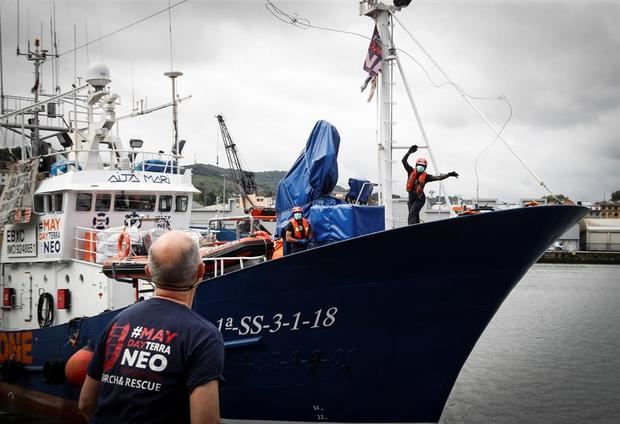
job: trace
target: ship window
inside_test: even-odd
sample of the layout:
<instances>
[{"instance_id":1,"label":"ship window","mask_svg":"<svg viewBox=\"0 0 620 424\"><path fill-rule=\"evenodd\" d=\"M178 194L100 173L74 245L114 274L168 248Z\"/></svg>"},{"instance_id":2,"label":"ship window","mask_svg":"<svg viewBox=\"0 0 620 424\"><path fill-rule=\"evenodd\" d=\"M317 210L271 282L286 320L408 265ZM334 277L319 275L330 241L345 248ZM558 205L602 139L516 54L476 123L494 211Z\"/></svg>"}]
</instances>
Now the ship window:
<instances>
[{"instance_id":1,"label":"ship window","mask_svg":"<svg viewBox=\"0 0 620 424\"><path fill-rule=\"evenodd\" d=\"M95 211L102 212L106 212L110 210L111 202L111 194L105 193L99 193L96 195L95 206Z\"/></svg>"},{"instance_id":2,"label":"ship window","mask_svg":"<svg viewBox=\"0 0 620 424\"><path fill-rule=\"evenodd\" d=\"M50 194L44 193L46 194L38 194L34 195L34 213L39 214L43 214L48 213L53 209L51 208L52 202L52 198Z\"/></svg>"},{"instance_id":3,"label":"ship window","mask_svg":"<svg viewBox=\"0 0 620 424\"><path fill-rule=\"evenodd\" d=\"M92 193L77 193L76 196L75 210L78 211L89 211L91 210L92 198Z\"/></svg>"},{"instance_id":4,"label":"ship window","mask_svg":"<svg viewBox=\"0 0 620 424\"><path fill-rule=\"evenodd\" d=\"M62 192L58 192L53 194L53 208L54 212L62 212L63 210L63 194Z\"/></svg>"},{"instance_id":5,"label":"ship window","mask_svg":"<svg viewBox=\"0 0 620 424\"><path fill-rule=\"evenodd\" d=\"M160 195L159 200L159 211L162 212L170 212L172 209L172 196L170 195Z\"/></svg>"},{"instance_id":6,"label":"ship window","mask_svg":"<svg viewBox=\"0 0 620 424\"><path fill-rule=\"evenodd\" d=\"M188 203L188 197L186 196L176 196L175 212L185 212L187 211Z\"/></svg>"},{"instance_id":7,"label":"ship window","mask_svg":"<svg viewBox=\"0 0 620 424\"><path fill-rule=\"evenodd\" d=\"M114 211L154 211L155 207L156 195L130 194L119 194L115 195L114 206Z\"/></svg>"}]
</instances>

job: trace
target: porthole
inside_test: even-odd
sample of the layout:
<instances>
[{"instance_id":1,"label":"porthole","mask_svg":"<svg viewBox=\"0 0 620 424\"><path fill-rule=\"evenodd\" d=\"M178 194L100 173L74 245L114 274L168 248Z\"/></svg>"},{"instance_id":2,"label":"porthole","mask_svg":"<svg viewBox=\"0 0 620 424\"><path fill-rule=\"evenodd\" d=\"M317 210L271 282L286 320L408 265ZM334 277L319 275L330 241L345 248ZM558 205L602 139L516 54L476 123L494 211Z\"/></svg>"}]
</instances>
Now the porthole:
<instances>
[{"instance_id":1,"label":"porthole","mask_svg":"<svg viewBox=\"0 0 620 424\"><path fill-rule=\"evenodd\" d=\"M12 281L12 277L10 274L8 277L8 282L11 283Z\"/></svg>"},{"instance_id":2,"label":"porthole","mask_svg":"<svg viewBox=\"0 0 620 424\"><path fill-rule=\"evenodd\" d=\"M68 274L66 274L65 277L65 281L68 285L70 282L70 278Z\"/></svg>"},{"instance_id":3,"label":"porthole","mask_svg":"<svg viewBox=\"0 0 620 424\"><path fill-rule=\"evenodd\" d=\"M46 274L44 274L43 279L44 283L47 283L48 279Z\"/></svg>"},{"instance_id":4,"label":"porthole","mask_svg":"<svg viewBox=\"0 0 620 424\"><path fill-rule=\"evenodd\" d=\"M84 277L82 273L81 275L80 273L79 278L80 283L84 283Z\"/></svg>"}]
</instances>

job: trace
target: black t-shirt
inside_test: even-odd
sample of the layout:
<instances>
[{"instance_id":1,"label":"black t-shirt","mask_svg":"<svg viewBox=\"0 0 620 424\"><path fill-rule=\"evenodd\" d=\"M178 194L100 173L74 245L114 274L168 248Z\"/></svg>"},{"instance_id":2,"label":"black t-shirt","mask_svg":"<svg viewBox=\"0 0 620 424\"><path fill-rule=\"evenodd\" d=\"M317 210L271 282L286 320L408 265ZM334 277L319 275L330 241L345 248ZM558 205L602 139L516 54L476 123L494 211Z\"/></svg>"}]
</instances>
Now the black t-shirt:
<instances>
[{"instance_id":1,"label":"black t-shirt","mask_svg":"<svg viewBox=\"0 0 620 424\"><path fill-rule=\"evenodd\" d=\"M153 298L139 303L121 312L100 337L88 369L88 376L101 382L97 409L91 423L116 423L189 422L189 396L193 389L215 379L222 379L224 359L224 348L222 335L215 326L186 306L161 298Z\"/></svg>"}]
</instances>

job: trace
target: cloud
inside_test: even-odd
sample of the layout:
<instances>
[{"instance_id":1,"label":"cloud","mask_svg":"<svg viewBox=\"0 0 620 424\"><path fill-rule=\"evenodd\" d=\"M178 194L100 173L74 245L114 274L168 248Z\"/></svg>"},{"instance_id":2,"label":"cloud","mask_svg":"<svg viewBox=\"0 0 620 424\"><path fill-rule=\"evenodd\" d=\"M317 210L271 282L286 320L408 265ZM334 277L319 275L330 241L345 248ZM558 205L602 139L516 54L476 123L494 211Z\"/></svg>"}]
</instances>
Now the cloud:
<instances>
[{"instance_id":1,"label":"cloud","mask_svg":"<svg viewBox=\"0 0 620 424\"><path fill-rule=\"evenodd\" d=\"M373 23L366 17L359 17L355 1L275 1L278 6L325 29L297 29L278 20L266 9L264 1L189 1L172 10L173 67L185 73L178 81L180 96L192 94L192 99L180 105L180 137L189 140L185 150L186 160L215 163L219 151L220 166L224 157L215 114L222 113L247 165L254 170L288 169L298 155L317 119L325 119L336 125L342 137L340 156L340 184L345 186L349 175L377 179L376 103L365 103L366 94L358 92L365 75L361 68L369 41L359 36L333 31L338 30L371 36ZM620 4L608 2L546 1L524 2L461 1L417 1L397 16L464 91L478 97L508 97L514 114L503 135L525 162L552 190L578 198L600 199L602 193L620 189L620 158L618 116L620 104L620 29ZM457 170L462 176L445 184L451 192L471 196L476 188L474 161L495 136L457 92L449 87L435 88L419 65L402 53L401 58L436 159L442 172ZM162 74L170 68L168 13L164 13L88 47L90 61L103 59L111 68L113 89L123 97L119 115L132 111L132 93L152 106L170 101L170 84ZM90 41L168 6L167 0L113 0L101 3L70 0L55 3L61 53L73 47L73 24L77 27L78 45L85 40L85 21ZM479 159L480 195L510 200L547 194L505 146L497 143ZM16 47L16 2L2 2L5 91L25 95L33 84L30 65L10 55ZM120 123L120 136L125 140L134 137L145 139L145 149L169 149L171 145L170 109ZM424 144L400 78L396 76L394 136L398 145ZM21 47L25 47L27 27L33 36L43 21L45 43L48 38L49 1L21 2ZM445 80L397 24L394 35L397 45L413 56L437 83ZM498 129L509 114L504 102L474 100L475 104ZM394 193L404 194L405 175L399 162L403 150L394 150ZM73 53L61 57L61 85L67 90L73 80ZM87 62L85 48L77 52L78 74L83 75ZM44 70L44 88L51 89L51 69L47 64Z\"/></svg>"}]
</instances>

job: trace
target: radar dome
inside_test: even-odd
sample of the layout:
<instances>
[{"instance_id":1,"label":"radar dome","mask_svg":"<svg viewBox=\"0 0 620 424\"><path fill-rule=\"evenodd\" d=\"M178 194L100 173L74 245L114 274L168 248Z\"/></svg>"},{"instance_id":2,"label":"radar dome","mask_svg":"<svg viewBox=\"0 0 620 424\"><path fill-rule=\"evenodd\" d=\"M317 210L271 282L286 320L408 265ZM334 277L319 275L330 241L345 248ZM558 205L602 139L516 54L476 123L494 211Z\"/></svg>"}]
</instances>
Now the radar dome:
<instances>
[{"instance_id":1,"label":"radar dome","mask_svg":"<svg viewBox=\"0 0 620 424\"><path fill-rule=\"evenodd\" d=\"M93 63L87 68L86 73L86 82L93 86L97 90L102 90L105 86L111 82L109 69L105 64L101 63Z\"/></svg>"}]
</instances>

